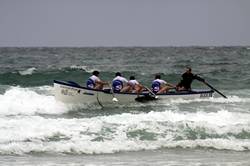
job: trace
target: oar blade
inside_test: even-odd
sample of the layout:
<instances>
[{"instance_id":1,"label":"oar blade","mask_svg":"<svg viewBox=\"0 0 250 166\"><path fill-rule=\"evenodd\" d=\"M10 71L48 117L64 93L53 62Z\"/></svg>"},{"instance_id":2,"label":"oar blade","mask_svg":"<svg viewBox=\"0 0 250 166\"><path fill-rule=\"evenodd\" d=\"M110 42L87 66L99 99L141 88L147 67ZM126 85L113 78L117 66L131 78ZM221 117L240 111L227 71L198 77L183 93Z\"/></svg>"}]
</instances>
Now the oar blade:
<instances>
[{"instance_id":1,"label":"oar blade","mask_svg":"<svg viewBox=\"0 0 250 166\"><path fill-rule=\"evenodd\" d=\"M196 79L201 82L208 86L210 88L215 91L223 97L226 98L228 98L218 90L211 85L205 81L206 80L201 77L197 75L196 74Z\"/></svg>"},{"instance_id":2,"label":"oar blade","mask_svg":"<svg viewBox=\"0 0 250 166\"><path fill-rule=\"evenodd\" d=\"M222 96L222 97L227 98L226 96L212 86L206 82L204 83L211 88L211 89L215 91Z\"/></svg>"},{"instance_id":3,"label":"oar blade","mask_svg":"<svg viewBox=\"0 0 250 166\"><path fill-rule=\"evenodd\" d=\"M118 99L114 97L113 97L112 101L114 102L118 102Z\"/></svg>"}]
</instances>

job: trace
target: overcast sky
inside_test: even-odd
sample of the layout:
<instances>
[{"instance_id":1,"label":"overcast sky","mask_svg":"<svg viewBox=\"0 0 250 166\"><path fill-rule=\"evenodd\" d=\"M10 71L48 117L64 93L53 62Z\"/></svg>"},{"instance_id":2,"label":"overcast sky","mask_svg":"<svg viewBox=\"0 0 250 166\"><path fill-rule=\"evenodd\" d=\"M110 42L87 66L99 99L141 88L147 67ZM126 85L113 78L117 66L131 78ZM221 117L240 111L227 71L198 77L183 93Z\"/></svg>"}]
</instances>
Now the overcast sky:
<instances>
[{"instance_id":1,"label":"overcast sky","mask_svg":"<svg viewBox=\"0 0 250 166\"><path fill-rule=\"evenodd\" d=\"M192 46L196 45L201 46L215 46L250 45L250 0L0 0L0 46L75 46L79 47L84 46Z\"/></svg>"}]
</instances>

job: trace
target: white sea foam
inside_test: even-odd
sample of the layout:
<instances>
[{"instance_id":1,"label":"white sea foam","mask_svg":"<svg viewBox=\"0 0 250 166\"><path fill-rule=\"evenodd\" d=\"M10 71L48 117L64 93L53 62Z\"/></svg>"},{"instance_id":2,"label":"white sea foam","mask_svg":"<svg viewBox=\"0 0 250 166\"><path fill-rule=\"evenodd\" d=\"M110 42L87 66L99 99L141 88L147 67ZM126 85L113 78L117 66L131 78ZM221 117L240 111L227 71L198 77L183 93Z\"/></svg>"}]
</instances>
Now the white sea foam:
<instances>
[{"instance_id":1,"label":"white sea foam","mask_svg":"<svg viewBox=\"0 0 250 166\"><path fill-rule=\"evenodd\" d=\"M77 65L73 65L69 67L72 69L78 69L86 71L87 70L87 66L81 66Z\"/></svg>"},{"instance_id":2,"label":"white sea foam","mask_svg":"<svg viewBox=\"0 0 250 166\"><path fill-rule=\"evenodd\" d=\"M92 154L113 153L123 151L151 150L164 147L169 148L181 147L184 148L194 148L198 147L231 150L242 151L250 149L250 141L247 139L241 139L234 136L242 132L250 132L250 115L242 113L234 113L223 110L212 113L201 112L193 113L187 113L169 111L159 112L153 112L138 114L134 114L126 113L118 115L102 116L90 118L74 119L52 119L39 116L20 116L0 118L0 153L5 154L21 154L35 152L87 154ZM215 134L219 138L203 138L198 135L200 130L208 135ZM189 138L189 133L196 133L196 138ZM144 133L151 135L152 138L144 138Z\"/></svg>"},{"instance_id":3,"label":"white sea foam","mask_svg":"<svg viewBox=\"0 0 250 166\"><path fill-rule=\"evenodd\" d=\"M89 73L91 73L95 70L99 70L100 69L91 68L87 66L85 66L73 65L69 67L72 69L76 69L85 71Z\"/></svg>"},{"instance_id":4,"label":"white sea foam","mask_svg":"<svg viewBox=\"0 0 250 166\"><path fill-rule=\"evenodd\" d=\"M228 96L228 98L227 99L222 97L217 97L205 98L201 98L189 100L180 98L178 99L172 99L171 101L171 99L167 102L174 103L186 103L203 102L220 103L243 103L250 102L250 98L243 98L236 96Z\"/></svg>"},{"instance_id":5,"label":"white sea foam","mask_svg":"<svg viewBox=\"0 0 250 166\"><path fill-rule=\"evenodd\" d=\"M193 140L175 141L170 142L166 142L162 147L173 148L179 147L186 148L195 148L199 147L206 148L211 148L221 150L230 150L241 151L250 150L250 141L248 140L227 139L218 139L215 138L211 139L207 139L201 140L203 139Z\"/></svg>"},{"instance_id":6,"label":"white sea foam","mask_svg":"<svg viewBox=\"0 0 250 166\"><path fill-rule=\"evenodd\" d=\"M32 75L35 70L38 70L34 67L30 68L29 68L25 70L21 71L19 71L19 74L22 75Z\"/></svg>"},{"instance_id":7,"label":"white sea foam","mask_svg":"<svg viewBox=\"0 0 250 166\"><path fill-rule=\"evenodd\" d=\"M178 147L185 148L198 148L196 147L211 148L221 150L229 150L242 151L249 150L250 146L250 141L248 140L240 142L236 140L216 139L208 139L206 140L198 140L176 141L161 141L157 142L147 141L142 142L130 141L107 141L103 142L81 141L83 140L74 141L49 142L45 143L41 141L27 143L23 142L19 142L0 145L0 152L3 154L22 154L34 152L57 153L85 154L103 154L114 153L124 151L154 150L161 148L174 148Z\"/></svg>"},{"instance_id":8,"label":"white sea foam","mask_svg":"<svg viewBox=\"0 0 250 166\"><path fill-rule=\"evenodd\" d=\"M39 94L33 90L27 88L13 87L9 89L2 95L0 95L0 115L19 115L17 114L32 115L37 113L46 114L60 114L66 111L66 106L62 103L56 101L53 95ZM40 88L40 91L48 91L48 87L44 87L46 88Z\"/></svg>"}]
</instances>

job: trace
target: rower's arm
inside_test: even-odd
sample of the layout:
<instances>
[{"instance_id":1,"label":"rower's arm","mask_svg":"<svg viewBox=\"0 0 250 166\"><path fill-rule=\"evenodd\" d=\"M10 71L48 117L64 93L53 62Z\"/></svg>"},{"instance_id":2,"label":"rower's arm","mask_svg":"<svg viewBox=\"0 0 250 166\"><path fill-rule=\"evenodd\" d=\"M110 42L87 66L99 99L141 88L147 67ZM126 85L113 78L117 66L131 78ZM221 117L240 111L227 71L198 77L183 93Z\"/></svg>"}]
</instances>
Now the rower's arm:
<instances>
[{"instance_id":1,"label":"rower's arm","mask_svg":"<svg viewBox=\"0 0 250 166\"><path fill-rule=\"evenodd\" d=\"M194 79L199 80L197 81L205 82L205 79L202 78L197 75L194 75Z\"/></svg>"},{"instance_id":2,"label":"rower's arm","mask_svg":"<svg viewBox=\"0 0 250 166\"><path fill-rule=\"evenodd\" d=\"M172 88L176 88L176 86L172 84L168 83L166 83L166 85L172 87Z\"/></svg>"},{"instance_id":3,"label":"rower's arm","mask_svg":"<svg viewBox=\"0 0 250 166\"><path fill-rule=\"evenodd\" d=\"M98 80L100 81L96 81L97 84L108 85L109 83L104 81Z\"/></svg>"}]
</instances>

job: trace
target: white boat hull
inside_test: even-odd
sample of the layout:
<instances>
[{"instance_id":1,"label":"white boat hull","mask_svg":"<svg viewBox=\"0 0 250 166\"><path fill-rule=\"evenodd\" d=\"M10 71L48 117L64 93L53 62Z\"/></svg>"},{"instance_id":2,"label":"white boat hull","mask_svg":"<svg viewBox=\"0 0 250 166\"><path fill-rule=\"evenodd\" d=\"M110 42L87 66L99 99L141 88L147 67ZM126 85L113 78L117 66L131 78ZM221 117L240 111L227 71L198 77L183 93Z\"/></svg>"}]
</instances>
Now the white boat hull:
<instances>
[{"instance_id":1,"label":"white boat hull","mask_svg":"<svg viewBox=\"0 0 250 166\"><path fill-rule=\"evenodd\" d=\"M63 101L61 102L68 103L76 104L87 103L109 103L113 102L113 98L115 97L118 101L118 103L130 103L134 102L141 101L136 99L142 99L143 102L144 97L147 101L147 99L151 100L155 99L154 97L150 96L151 95L147 92L142 93L138 95L134 93L111 93L110 90L99 90L89 89L85 87L80 86L77 84L71 82L57 81L55 79L54 84L54 92L56 100ZM199 98L212 97L213 95L213 91L211 90L194 90L190 91L172 92L171 92L164 94L157 94L157 100L166 100L179 98L188 99L194 99Z\"/></svg>"}]
</instances>

